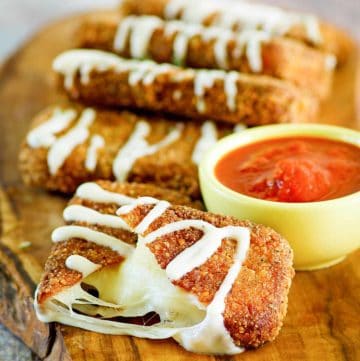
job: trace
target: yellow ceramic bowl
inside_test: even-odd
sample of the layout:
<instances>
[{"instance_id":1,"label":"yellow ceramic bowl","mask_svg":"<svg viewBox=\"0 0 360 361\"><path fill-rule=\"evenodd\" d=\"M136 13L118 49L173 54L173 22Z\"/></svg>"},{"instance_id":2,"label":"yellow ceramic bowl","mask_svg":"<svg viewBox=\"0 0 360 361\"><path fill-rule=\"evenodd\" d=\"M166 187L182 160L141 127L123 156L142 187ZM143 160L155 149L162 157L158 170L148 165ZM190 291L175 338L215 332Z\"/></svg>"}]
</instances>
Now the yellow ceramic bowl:
<instances>
[{"instance_id":1,"label":"yellow ceramic bowl","mask_svg":"<svg viewBox=\"0 0 360 361\"><path fill-rule=\"evenodd\" d=\"M360 146L360 132L339 127L314 124L288 124L257 127L223 138L205 155L200 165L199 175L202 193L207 209L213 212L249 220L272 227L286 238L294 250L295 268L299 270L311 270L330 266L339 262L360 246L360 192L332 200L306 203L289 203L268 201L255 198L238 193L228 188L218 181L214 173L215 164L227 153L243 145L267 139L291 136L313 136L343 141Z\"/></svg>"}]
</instances>

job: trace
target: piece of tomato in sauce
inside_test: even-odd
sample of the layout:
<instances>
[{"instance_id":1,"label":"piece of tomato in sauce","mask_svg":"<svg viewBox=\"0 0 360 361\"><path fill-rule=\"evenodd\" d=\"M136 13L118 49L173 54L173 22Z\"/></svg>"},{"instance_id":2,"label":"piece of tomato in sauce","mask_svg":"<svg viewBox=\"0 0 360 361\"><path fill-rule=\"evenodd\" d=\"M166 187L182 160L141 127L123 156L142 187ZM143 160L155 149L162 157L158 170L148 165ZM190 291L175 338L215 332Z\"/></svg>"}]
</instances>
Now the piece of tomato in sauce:
<instances>
[{"instance_id":1,"label":"piece of tomato in sauce","mask_svg":"<svg viewBox=\"0 0 360 361\"><path fill-rule=\"evenodd\" d=\"M305 136L301 137L287 137L270 139L242 146L230 152L218 161L215 168L216 178L224 185L237 192L253 197L261 199L282 202L308 202L328 200L345 196L360 191L360 147L340 141L316 137Z\"/></svg>"}]
</instances>

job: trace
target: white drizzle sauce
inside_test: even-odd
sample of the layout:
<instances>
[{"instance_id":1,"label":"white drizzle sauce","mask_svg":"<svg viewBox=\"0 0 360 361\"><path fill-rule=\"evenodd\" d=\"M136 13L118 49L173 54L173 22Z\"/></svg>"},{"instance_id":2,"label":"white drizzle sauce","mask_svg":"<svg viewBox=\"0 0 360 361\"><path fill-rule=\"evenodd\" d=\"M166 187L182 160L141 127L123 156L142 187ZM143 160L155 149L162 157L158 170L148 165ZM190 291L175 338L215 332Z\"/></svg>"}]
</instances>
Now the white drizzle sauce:
<instances>
[{"instance_id":1,"label":"white drizzle sauce","mask_svg":"<svg viewBox=\"0 0 360 361\"><path fill-rule=\"evenodd\" d=\"M332 54L328 54L325 59L325 69L329 71L331 71L335 69L337 65L337 60L336 56Z\"/></svg>"},{"instance_id":2,"label":"white drizzle sauce","mask_svg":"<svg viewBox=\"0 0 360 361\"><path fill-rule=\"evenodd\" d=\"M97 134L92 136L89 147L87 151L87 153L85 161L85 168L89 171L93 172L96 168L98 155L98 150L104 147L105 145L105 141L103 137Z\"/></svg>"},{"instance_id":3,"label":"white drizzle sauce","mask_svg":"<svg viewBox=\"0 0 360 361\"><path fill-rule=\"evenodd\" d=\"M189 328L185 329L174 338L183 345L185 349L195 352L213 353L220 354L235 354L243 352L244 348L236 346L228 331L225 327L223 314L225 309L225 304L226 298L233 286L239 273L246 256L248 250L250 246L250 234L249 229L241 227L230 227L217 228L215 232L220 234L213 234L214 240L216 236L226 238L232 238L237 240L234 261L219 289L216 293L212 302L208 305L205 319L201 323ZM184 266L180 261L178 267Z\"/></svg>"},{"instance_id":4,"label":"white drizzle sauce","mask_svg":"<svg viewBox=\"0 0 360 361\"><path fill-rule=\"evenodd\" d=\"M30 147L35 148L45 147L46 148L50 147L56 140L56 134L61 132L65 130L76 117L76 112L72 109L63 110L59 108L55 108L50 118L45 122L28 133L27 138L27 143Z\"/></svg>"},{"instance_id":5,"label":"white drizzle sauce","mask_svg":"<svg viewBox=\"0 0 360 361\"><path fill-rule=\"evenodd\" d=\"M71 205L66 207L63 213L63 217L65 221L70 222L85 222L89 224L94 224L113 228L118 229L124 229L129 230L129 228L125 222L120 218L116 216L108 214L104 214L97 211L91 208L86 207L81 205Z\"/></svg>"},{"instance_id":6,"label":"white drizzle sauce","mask_svg":"<svg viewBox=\"0 0 360 361\"><path fill-rule=\"evenodd\" d=\"M154 31L162 25L162 21L158 17L152 16L148 16L141 18L134 16L129 16L124 18L119 24L115 38L114 43L114 49L117 51L122 51L126 48L127 40L130 37L129 41L130 45L130 53L131 57L136 58L146 58L150 40Z\"/></svg>"},{"instance_id":7,"label":"white drizzle sauce","mask_svg":"<svg viewBox=\"0 0 360 361\"><path fill-rule=\"evenodd\" d=\"M236 133L240 132L246 129L247 129L247 125L242 123L238 123L240 124L236 124L234 127L233 132Z\"/></svg>"},{"instance_id":8,"label":"white drizzle sauce","mask_svg":"<svg viewBox=\"0 0 360 361\"><path fill-rule=\"evenodd\" d=\"M246 56L251 70L256 73L257 72L261 72L263 68L262 59L262 43L267 42L271 39L271 35L264 31L245 30L237 34L237 39L236 46L233 53L233 56L238 58L242 56L245 50Z\"/></svg>"},{"instance_id":9,"label":"white drizzle sauce","mask_svg":"<svg viewBox=\"0 0 360 361\"><path fill-rule=\"evenodd\" d=\"M77 189L75 195L80 198L88 200L93 202L109 204L115 204L121 206L129 204L133 202L134 198L126 196L122 194L117 193L105 190L95 183L91 182L87 182L80 185Z\"/></svg>"},{"instance_id":10,"label":"white drizzle sauce","mask_svg":"<svg viewBox=\"0 0 360 361\"><path fill-rule=\"evenodd\" d=\"M158 75L164 73L170 73L174 70L178 70L178 68L167 64L157 64L151 61L142 61L130 59L123 59L113 54L97 50L76 49L67 51L59 55L53 62L53 70L64 76L64 85L66 89L71 89L74 83L74 78L79 71L80 77L81 84L87 84L90 79L90 73L95 70L101 72L112 70L116 72L129 72L129 84L134 85L141 81L145 84L151 84Z\"/></svg>"},{"instance_id":11,"label":"white drizzle sauce","mask_svg":"<svg viewBox=\"0 0 360 361\"><path fill-rule=\"evenodd\" d=\"M153 144L149 144L146 139L151 130L149 123L140 120L136 125L126 144L118 152L113 163L113 173L118 181L125 181L127 178L129 173L137 159L144 156L153 154L165 147L176 141L180 138L183 128L183 124L177 124L160 142Z\"/></svg>"},{"instance_id":12,"label":"white drizzle sauce","mask_svg":"<svg viewBox=\"0 0 360 361\"><path fill-rule=\"evenodd\" d=\"M66 159L76 147L86 141L89 135L89 128L93 122L96 116L94 109L86 108L82 113L79 119L77 124L64 135L56 140L51 146L48 153L47 158L48 165L50 174L55 175L64 163Z\"/></svg>"},{"instance_id":13,"label":"white drizzle sauce","mask_svg":"<svg viewBox=\"0 0 360 361\"><path fill-rule=\"evenodd\" d=\"M204 232L202 238L191 246L187 248L173 259L166 268L166 274L172 280L179 279L189 272L205 263L218 249L223 239L230 238L237 241L234 262L211 303L207 306L205 319L194 326L181 330L173 337L189 351L221 354L223 353L230 354L241 353L244 349L236 346L224 324L223 314L225 307L225 300L235 282L250 245L250 232L248 228L232 226L218 228L204 221L198 220L184 220L167 224L143 237L142 241L146 244L153 242L159 237L181 230L191 228L199 229ZM138 206L144 204L155 204L154 208L149 212L149 219L145 219L133 230L141 235L146 231L145 225L149 225L164 213L168 206L150 197L139 198L132 204L122 207L116 212L119 216L133 211Z\"/></svg>"},{"instance_id":14,"label":"white drizzle sauce","mask_svg":"<svg viewBox=\"0 0 360 361\"><path fill-rule=\"evenodd\" d=\"M59 242L74 238L79 238L111 248L135 263L130 266L136 267L136 250L143 251L145 245L154 241L159 237L183 229L194 228L202 230L204 234L201 239L178 255L170 262L165 271L167 277L173 280L179 279L208 260L220 246L223 239L228 238L234 239L237 243L234 257L234 261L212 301L207 307L199 303L197 307L201 310L205 310L205 317L198 321L192 326L172 327L163 322L153 326L136 326L114 321L93 319L86 315L81 315L72 311L72 304L95 306L99 307L97 312L108 317L125 314L127 305L106 302L83 291L79 283L57 295L55 299L64 304L66 309L51 301L46 303L46 309L35 301L35 306L38 317L45 322L57 321L100 332L115 334L129 334L141 337L160 338L173 337L189 351L219 354L232 354L242 352L243 348L235 346L234 341L225 327L223 315L227 296L231 290L235 282L245 258L250 245L250 234L248 228L231 226L219 228L200 220L184 220L168 224L150 233L145 237L141 237L152 223L165 212L170 205L166 202L149 197L139 198L128 204L128 197L104 190L98 185L94 183L85 183L77 190L77 196L86 197L91 194L92 200L104 203L127 204L118 209L117 214L126 214L132 211L138 206L146 204L154 204L153 208L133 230L140 233L138 247L135 248L111 236L81 226L66 226L56 229L53 233L52 238L54 242ZM93 210L86 210L81 206L69 206L64 213L65 220L84 220L91 223L119 226L112 216L104 218L97 212ZM79 255L71 255L66 259L65 264L68 268L80 272L86 277L102 267ZM188 296L190 302L190 296L179 289L176 298L183 294ZM151 290L157 298L160 291L155 289ZM150 260L158 266L149 250ZM139 300L139 308L144 300ZM192 305L198 304L194 300ZM140 251L139 256L144 256ZM134 307L133 313L138 308Z\"/></svg>"},{"instance_id":15,"label":"white drizzle sauce","mask_svg":"<svg viewBox=\"0 0 360 361\"><path fill-rule=\"evenodd\" d=\"M224 79L224 87L226 98L227 106L229 110L233 112L236 111L237 107L237 98L238 90L237 83L239 79L239 74L236 72L232 71L227 73Z\"/></svg>"},{"instance_id":16,"label":"white drizzle sauce","mask_svg":"<svg viewBox=\"0 0 360 361\"><path fill-rule=\"evenodd\" d=\"M159 18L152 16L127 16L119 23L113 46L115 51L121 52L125 50L128 39L130 46L130 52L132 57L137 58L146 58L150 41L154 31L158 28L162 28L166 36L176 35L173 41L173 62L178 65L184 65L187 55L189 42L193 37L198 36L203 40L209 42L214 40L213 49L214 55L218 66L222 69L228 69L228 44L232 39L236 44L236 55L241 57L243 49L247 49L246 53L251 69L257 72L261 71L262 66L261 57L261 44L271 38L270 34L263 31L253 30L248 30L235 33L233 31L219 27L206 27L199 24L195 24L178 21L164 21Z\"/></svg>"},{"instance_id":17,"label":"white drizzle sauce","mask_svg":"<svg viewBox=\"0 0 360 361\"><path fill-rule=\"evenodd\" d=\"M92 262L86 258L82 256L78 255L71 255L66 259L65 264L68 269L74 270L80 272L84 278L94 272L101 267L101 266Z\"/></svg>"},{"instance_id":18,"label":"white drizzle sauce","mask_svg":"<svg viewBox=\"0 0 360 361\"><path fill-rule=\"evenodd\" d=\"M161 216L170 206L169 202L165 201L160 201L154 198L150 197L142 197L135 200L130 204L122 207L117 210L116 214L121 215L126 214L130 212L140 205L155 205L154 207L143 219L134 229L134 232L141 234L143 234L153 221Z\"/></svg>"},{"instance_id":19,"label":"white drizzle sauce","mask_svg":"<svg viewBox=\"0 0 360 361\"><path fill-rule=\"evenodd\" d=\"M207 122L204 122L201 128L201 135L199 139L196 144L192 154L192 161L197 165L199 164L204 154L210 147L216 143L218 137L217 132L216 124L214 122L210 121L205 121Z\"/></svg>"},{"instance_id":20,"label":"white drizzle sauce","mask_svg":"<svg viewBox=\"0 0 360 361\"><path fill-rule=\"evenodd\" d=\"M206 110L206 105L204 100L204 96L207 88L212 88L216 80L219 79L221 80L224 79L224 74L222 71L212 70L197 70L194 81L194 91L196 98L197 96L197 101L196 106L199 113L204 113Z\"/></svg>"},{"instance_id":21,"label":"white drizzle sauce","mask_svg":"<svg viewBox=\"0 0 360 361\"><path fill-rule=\"evenodd\" d=\"M122 256L126 258L134 251L134 247L124 242L119 239L101 232L93 230L87 227L71 225L59 227L53 231L52 236L52 241L55 243L69 240L73 238L78 238L83 239L89 242L95 243L101 246L107 247L118 253Z\"/></svg>"},{"instance_id":22,"label":"white drizzle sauce","mask_svg":"<svg viewBox=\"0 0 360 361\"><path fill-rule=\"evenodd\" d=\"M194 83L194 92L197 99L196 107L199 113L204 113L206 110L206 105L203 97L207 88L211 88L217 79L223 82L227 105L230 111L236 111L236 105L237 90L236 81L236 72L227 72L220 70L205 70L183 69L167 64L157 64L151 61L140 61L124 59L114 55L105 52L93 50L71 50L62 54L55 59L54 65L54 69L65 76L65 87L69 84L73 84L73 77L79 69L82 78L88 79L89 73L94 69L101 71L105 71L109 69L114 69L114 71L121 71L130 72L128 81L131 85L135 85L141 81L145 84L151 84L159 74L171 74L170 81L176 82L188 77L192 78Z\"/></svg>"},{"instance_id":23,"label":"white drizzle sauce","mask_svg":"<svg viewBox=\"0 0 360 361\"><path fill-rule=\"evenodd\" d=\"M196 23L202 23L207 19L213 17L212 25L233 29L263 29L273 35L283 35L296 25L304 26L308 40L316 44L322 43L322 38L318 19L313 15L289 12L277 7L266 5L237 1L197 0L199 1L185 0L170 0L164 10L164 15L166 19L174 19L179 18L185 22Z\"/></svg>"}]
</instances>

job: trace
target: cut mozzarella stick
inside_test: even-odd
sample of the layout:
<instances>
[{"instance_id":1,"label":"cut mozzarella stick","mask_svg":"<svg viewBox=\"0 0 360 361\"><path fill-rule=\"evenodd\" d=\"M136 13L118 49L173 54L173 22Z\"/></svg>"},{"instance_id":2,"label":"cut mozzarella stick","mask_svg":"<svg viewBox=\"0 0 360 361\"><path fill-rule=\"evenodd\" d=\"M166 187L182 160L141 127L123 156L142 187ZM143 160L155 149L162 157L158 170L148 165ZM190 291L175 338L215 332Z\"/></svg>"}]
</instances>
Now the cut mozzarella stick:
<instances>
[{"instance_id":1,"label":"cut mozzarella stick","mask_svg":"<svg viewBox=\"0 0 360 361\"><path fill-rule=\"evenodd\" d=\"M60 107L52 107L45 110L37 116L20 153L20 170L25 184L68 193L72 193L81 182L97 179L116 179L120 181L126 180L145 183L153 183L181 191L195 198L200 197L197 173L197 166L206 150L220 138L235 131L234 127L220 126L211 121L199 122L181 122L156 116L142 116L125 111L120 112L92 109L71 105Z\"/></svg>"},{"instance_id":2,"label":"cut mozzarella stick","mask_svg":"<svg viewBox=\"0 0 360 361\"><path fill-rule=\"evenodd\" d=\"M308 44L330 54L335 54L340 64L346 60L350 49L353 45L346 34L331 25L320 20L315 16L311 14L288 11L278 7L245 1L227 0L222 1L214 0L150 0L140 2L136 0L124 0L121 9L123 14L144 15L154 15L169 20L181 20L185 22L227 28L236 31L247 29L263 30L272 35L289 37Z\"/></svg>"},{"instance_id":3,"label":"cut mozzarella stick","mask_svg":"<svg viewBox=\"0 0 360 361\"><path fill-rule=\"evenodd\" d=\"M173 338L188 351L211 354L236 354L273 340L280 331L287 309L288 293L294 273L292 265L293 255L287 241L270 228L237 219L204 212L181 204L192 204L189 200L175 193L144 185L99 182L83 184L79 187L74 198L64 212L66 225L53 230L52 239L55 244L45 266L45 271L36 292L35 309L38 318L45 322L56 322L102 333L133 336L156 339Z\"/></svg>"},{"instance_id":4,"label":"cut mozzarella stick","mask_svg":"<svg viewBox=\"0 0 360 361\"><path fill-rule=\"evenodd\" d=\"M266 76L250 75L239 73L234 71L185 69L169 64L158 64L151 61L142 61L125 59L113 54L96 50L70 50L58 56L53 63L53 68L62 78L63 85L69 96L74 99L93 104L122 107L130 107L165 112L181 116L203 119L212 119L226 123L236 124L242 122L251 125L257 125L292 122L307 122L313 120L318 108L318 103L317 99L289 83Z\"/></svg>"},{"instance_id":5,"label":"cut mozzarella stick","mask_svg":"<svg viewBox=\"0 0 360 361\"><path fill-rule=\"evenodd\" d=\"M80 186L64 211L64 219L67 225L59 228L52 237L55 244L45 266L45 273L41 281L41 290L38 294L39 302L43 302L49 297L58 292L65 287L73 286L81 280L82 276L81 271L70 268L70 263L65 261L73 254L83 257L98 266L92 271L109 266L115 266L121 263L126 257L120 252L95 242L96 238L102 237L115 240L115 244L133 247L136 242L136 236L130 231L125 222L116 216L116 210L121 206L129 203L140 196L159 197L174 204L185 205L201 209L200 203L192 201L187 197L177 192L150 185L131 183L121 183L105 181L99 181L95 183L85 183ZM85 239L86 232L91 235Z\"/></svg>"},{"instance_id":6,"label":"cut mozzarella stick","mask_svg":"<svg viewBox=\"0 0 360 361\"><path fill-rule=\"evenodd\" d=\"M113 20L84 22L79 31L78 47L99 49L114 52L126 58L151 59L159 63L173 63L177 65L199 68L234 70L246 73L254 73L263 74L290 81L303 88L308 89L320 98L325 98L330 92L333 72L335 64L332 56L310 47L300 42L287 38L275 37L264 31L250 30L235 32L228 29L217 27L208 27L198 24L191 24L180 21L166 21L154 16L128 16L118 22Z\"/></svg>"}]
</instances>

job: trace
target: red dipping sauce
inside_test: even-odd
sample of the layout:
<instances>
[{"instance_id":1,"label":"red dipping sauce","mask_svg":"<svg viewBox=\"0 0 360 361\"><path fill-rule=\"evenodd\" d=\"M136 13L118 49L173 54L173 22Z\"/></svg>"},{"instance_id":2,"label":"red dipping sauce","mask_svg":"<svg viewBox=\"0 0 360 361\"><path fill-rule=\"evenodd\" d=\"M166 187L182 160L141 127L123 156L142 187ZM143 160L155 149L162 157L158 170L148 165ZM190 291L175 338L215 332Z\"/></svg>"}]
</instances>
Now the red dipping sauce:
<instances>
[{"instance_id":1,"label":"red dipping sauce","mask_svg":"<svg viewBox=\"0 0 360 361\"><path fill-rule=\"evenodd\" d=\"M276 138L246 145L232 151L219 160L215 168L215 175L220 182L229 188L237 192L253 197L266 200L282 202L308 202L329 200L341 197L360 191L360 147L343 142L329 139L303 136L305 137L296 137Z\"/></svg>"}]
</instances>

